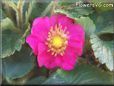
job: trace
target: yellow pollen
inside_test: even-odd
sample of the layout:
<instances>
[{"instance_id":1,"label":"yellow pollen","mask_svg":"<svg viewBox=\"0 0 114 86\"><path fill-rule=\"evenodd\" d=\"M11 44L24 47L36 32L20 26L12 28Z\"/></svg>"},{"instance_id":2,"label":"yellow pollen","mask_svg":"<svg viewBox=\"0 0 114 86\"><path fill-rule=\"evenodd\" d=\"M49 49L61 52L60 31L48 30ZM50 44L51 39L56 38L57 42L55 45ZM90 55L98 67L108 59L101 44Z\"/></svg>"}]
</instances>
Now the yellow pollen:
<instances>
[{"instance_id":1,"label":"yellow pollen","mask_svg":"<svg viewBox=\"0 0 114 86\"><path fill-rule=\"evenodd\" d=\"M62 46L63 42L62 38L60 36L57 36L53 37L52 41L52 45L56 48L60 48Z\"/></svg>"},{"instance_id":2,"label":"yellow pollen","mask_svg":"<svg viewBox=\"0 0 114 86\"><path fill-rule=\"evenodd\" d=\"M68 36L69 32L65 30L67 29L66 26L64 30L60 24L57 24L59 25L55 25L54 27L51 27L49 33L48 31L48 36L46 41L46 45L47 45L49 49L46 51L48 52L52 53L50 54L55 56L59 55L63 56L68 43Z\"/></svg>"}]
</instances>

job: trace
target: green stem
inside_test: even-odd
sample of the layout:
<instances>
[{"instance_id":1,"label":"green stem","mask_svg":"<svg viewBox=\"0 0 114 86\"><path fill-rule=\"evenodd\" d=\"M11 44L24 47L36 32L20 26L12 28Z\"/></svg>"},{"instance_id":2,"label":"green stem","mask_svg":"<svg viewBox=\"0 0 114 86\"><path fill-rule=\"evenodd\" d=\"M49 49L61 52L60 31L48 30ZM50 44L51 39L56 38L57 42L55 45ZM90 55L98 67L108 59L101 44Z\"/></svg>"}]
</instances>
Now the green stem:
<instances>
[{"instance_id":1,"label":"green stem","mask_svg":"<svg viewBox=\"0 0 114 86\"><path fill-rule=\"evenodd\" d=\"M23 38L25 38L30 29L30 24L28 24L28 27L22 37Z\"/></svg>"},{"instance_id":2,"label":"green stem","mask_svg":"<svg viewBox=\"0 0 114 86\"><path fill-rule=\"evenodd\" d=\"M53 2L53 6L51 11L51 15L55 14L54 13L54 11L57 5L57 0L54 0Z\"/></svg>"},{"instance_id":3,"label":"green stem","mask_svg":"<svg viewBox=\"0 0 114 86\"><path fill-rule=\"evenodd\" d=\"M24 27L22 27L23 25L23 13L22 15L23 11L23 3L25 3L21 0L19 0L17 7L17 18L18 26L20 29Z\"/></svg>"},{"instance_id":4,"label":"green stem","mask_svg":"<svg viewBox=\"0 0 114 86\"><path fill-rule=\"evenodd\" d=\"M25 21L25 25L28 23L30 15L31 15L32 10L34 6L35 0L33 0L33 1L29 3L29 5L28 9L25 14L26 20Z\"/></svg>"},{"instance_id":5,"label":"green stem","mask_svg":"<svg viewBox=\"0 0 114 86\"><path fill-rule=\"evenodd\" d=\"M45 16L50 10L53 5L53 1L50 2L50 3L46 8L41 14L41 16Z\"/></svg>"}]
</instances>

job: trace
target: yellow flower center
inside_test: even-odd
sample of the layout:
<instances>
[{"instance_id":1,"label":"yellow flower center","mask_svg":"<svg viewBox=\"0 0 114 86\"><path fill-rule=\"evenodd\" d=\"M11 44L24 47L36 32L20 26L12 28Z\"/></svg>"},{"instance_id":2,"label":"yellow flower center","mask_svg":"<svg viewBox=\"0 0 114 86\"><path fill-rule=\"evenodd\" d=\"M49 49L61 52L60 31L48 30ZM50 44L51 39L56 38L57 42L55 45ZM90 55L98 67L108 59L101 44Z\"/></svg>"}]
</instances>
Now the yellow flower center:
<instances>
[{"instance_id":1,"label":"yellow flower center","mask_svg":"<svg viewBox=\"0 0 114 86\"><path fill-rule=\"evenodd\" d=\"M49 49L46 51L51 52L51 54L55 56L59 55L63 56L68 43L68 30L67 32L65 27L65 29L62 29L62 27L59 23L59 25L55 25L54 27L51 27L49 33L48 31L48 36L46 41L46 45L47 45Z\"/></svg>"},{"instance_id":2,"label":"yellow flower center","mask_svg":"<svg viewBox=\"0 0 114 86\"><path fill-rule=\"evenodd\" d=\"M52 45L56 48L60 48L62 46L63 42L62 38L60 36L57 36L53 37L52 41Z\"/></svg>"}]
</instances>

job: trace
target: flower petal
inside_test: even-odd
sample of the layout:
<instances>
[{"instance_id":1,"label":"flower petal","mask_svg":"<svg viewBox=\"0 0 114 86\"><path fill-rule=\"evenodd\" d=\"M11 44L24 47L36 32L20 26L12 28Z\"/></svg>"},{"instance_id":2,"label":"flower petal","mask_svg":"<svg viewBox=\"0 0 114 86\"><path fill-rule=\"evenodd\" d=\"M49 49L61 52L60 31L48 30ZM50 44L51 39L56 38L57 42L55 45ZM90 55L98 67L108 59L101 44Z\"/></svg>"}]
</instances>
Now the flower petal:
<instances>
[{"instance_id":1,"label":"flower petal","mask_svg":"<svg viewBox=\"0 0 114 86\"><path fill-rule=\"evenodd\" d=\"M68 26L70 25L68 24L73 24L74 22L74 20L70 18L63 14L54 14L56 15L52 15L50 18L50 20L51 26L55 26L55 24L61 24L63 29Z\"/></svg>"},{"instance_id":2,"label":"flower petal","mask_svg":"<svg viewBox=\"0 0 114 86\"><path fill-rule=\"evenodd\" d=\"M68 44L69 47L73 49L76 53L77 56L81 56L83 51L83 42L82 41L78 41L74 40L71 39Z\"/></svg>"},{"instance_id":3,"label":"flower petal","mask_svg":"<svg viewBox=\"0 0 114 86\"><path fill-rule=\"evenodd\" d=\"M39 51L38 55L38 59L37 57L38 61L40 67L44 65L45 67L49 69L53 68L57 66L55 62L55 58L48 52L47 51L47 46L45 44L41 43L40 43L38 47L38 51Z\"/></svg>"},{"instance_id":4,"label":"flower petal","mask_svg":"<svg viewBox=\"0 0 114 86\"><path fill-rule=\"evenodd\" d=\"M48 17L39 17L41 18L37 18L34 20L31 32L31 34L39 38L37 39L40 41L41 40L42 41L46 39L48 34L48 32L50 28L50 22Z\"/></svg>"},{"instance_id":5,"label":"flower petal","mask_svg":"<svg viewBox=\"0 0 114 86\"><path fill-rule=\"evenodd\" d=\"M32 49L35 55L37 55L38 51L37 48L38 44L37 46L38 43L37 38L35 36L31 35L29 35L26 39L26 41Z\"/></svg>"},{"instance_id":6,"label":"flower petal","mask_svg":"<svg viewBox=\"0 0 114 86\"><path fill-rule=\"evenodd\" d=\"M58 20L57 15L56 13L56 15L52 15L50 18L50 22L51 26L55 26L56 25Z\"/></svg>"},{"instance_id":7,"label":"flower petal","mask_svg":"<svg viewBox=\"0 0 114 86\"><path fill-rule=\"evenodd\" d=\"M68 46L75 50L76 53L77 51L77 55L80 56L82 54L83 50L84 43L85 39L85 33L83 27L78 24L72 24L70 28L69 30L68 28L69 33L69 37Z\"/></svg>"},{"instance_id":8,"label":"flower petal","mask_svg":"<svg viewBox=\"0 0 114 86\"><path fill-rule=\"evenodd\" d=\"M85 37L85 32L82 26L78 24L71 24L68 28L67 30L69 31L70 39L74 39L84 41Z\"/></svg>"},{"instance_id":9,"label":"flower petal","mask_svg":"<svg viewBox=\"0 0 114 86\"><path fill-rule=\"evenodd\" d=\"M57 66L55 62L55 60L53 56L46 52L43 53L38 55L38 62L40 67L43 66L44 66L49 69L51 69Z\"/></svg>"},{"instance_id":10,"label":"flower petal","mask_svg":"<svg viewBox=\"0 0 114 86\"><path fill-rule=\"evenodd\" d=\"M74 23L74 20L70 18L63 14L59 14L58 17L58 24L61 24L63 29L66 27L70 26L69 25Z\"/></svg>"},{"instance_id":11,"label":"flower petal","mask_svg":"<svg viewBox=\"0 0 114 86\"><path fill-rule=\"evenodd\" d=\"M64 70L72 70L73 69L76 62L77 58L76 54L72 48L68 47L66 50L64 55L62 56L58 56L54 59L57 59L55 61L58 67L62 68Z\"/></svg>"}]
</instances>

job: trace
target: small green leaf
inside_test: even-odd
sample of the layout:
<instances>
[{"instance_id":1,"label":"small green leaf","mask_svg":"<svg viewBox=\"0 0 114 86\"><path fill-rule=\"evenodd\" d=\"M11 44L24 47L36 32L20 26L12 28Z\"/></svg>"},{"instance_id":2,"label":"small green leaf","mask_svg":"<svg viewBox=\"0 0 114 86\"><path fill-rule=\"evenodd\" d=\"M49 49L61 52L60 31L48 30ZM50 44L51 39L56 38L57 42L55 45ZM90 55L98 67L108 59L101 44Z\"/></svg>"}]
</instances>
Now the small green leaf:
<instances>
[{"instance_id":1,"label":"small green leaf","mask_svg":"<svg viewBox=\"0 0 114 86\"><path fill-rule=\"evenodd\" d=\"M83 26L85 30L87 36L88 36L95 32L96 27L93 21L88 17L79 17L81 18L76 18L76 22L77 22Z\"/></svg>"},{"instance_id":2,"label":"small green leaf","mask_svg":"<svg viewBox=\"0 0 114 86\"><path fill-rule=\"evenodd\" d=\"M30 2L29 1L29 5L27 11L25 13L25 23L26 25L29 21L29 19L31 15L35 2L35 0L34 0Z\"/></svg>"},{"instance_id":3,"label":"small green leaf","mask_svg":"<svg viewBox=\"0 0 114 86\"><path fill-rule=\"evenodd\" d=\"M13 56L12 54L9 58L4 58L3 61L3 76L11 80L23 77L24 76L32 70L34 66L34 63L35 57L30 55L31 49L24 47L23 47L20 52L16 52Z\"/></svg>"},{"instance_id":4,"label":"small green leaf","mask_svg":"<svg viewBox=\"0 0 114 86\"><path fill-rule=\"evenodd\" d=\"M90 41L92 45L92 48L94 52L96 58L98 58L98 59L102 64L106 64L106 65L110 71L113 71L114 69L113 61L114 57L114 52L113 47L114 49L113 45L114 41L113 40L111 41L104 41L100 39L97 35L93 34L90 36Z\"/></svg>"},{"instance_id":5,"label":"small green leaf","mask_svg":"<svg viewBox=\"0 0 114 86\"><path fill-rule=\"evenodd\" d=\"M74 84L72 85L77 84L84 84L82 85L89 84L114 84L113 79L113 73L107 72L105 72L99 69L94 66L85 64L80 64L82 65L77 65L75 69L76 70L68 71L59 70L47 79L43 84L51 84L49 85L54 84L62 84L60 85L66 84L64 85L69 84Z\"/></svg>"}]
</instances>

